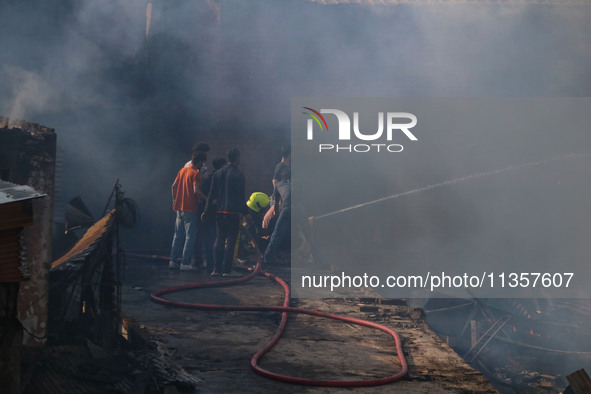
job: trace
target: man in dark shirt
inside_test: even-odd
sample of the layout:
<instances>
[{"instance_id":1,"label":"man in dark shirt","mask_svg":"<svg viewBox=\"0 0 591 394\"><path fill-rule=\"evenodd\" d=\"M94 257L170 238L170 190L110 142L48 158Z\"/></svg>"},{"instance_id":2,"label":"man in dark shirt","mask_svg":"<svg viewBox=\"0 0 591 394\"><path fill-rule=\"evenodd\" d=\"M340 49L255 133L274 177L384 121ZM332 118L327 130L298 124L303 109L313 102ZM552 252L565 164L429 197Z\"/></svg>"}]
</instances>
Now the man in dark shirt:
<instances>
[{"instance_id":1,"label":"man in dark shirt","mask_svg":"<svg viewBox=\"0 0 591 394\"><path fill-rule=\"evenodd\" d=\"M229 164L215 173L204 211L209 212L211 205L217 202L216 217L216 240L214 246L214 258L215 266L212 276L222 275L227 277L231 272L241 220L240 214L249 217L245 196L245 176L237 167L240 162L240 152L234 148L228 152L228 160Z\"/></svg>"},{"instance_id":2,"label":"man in dark shirt","mask_svg":"<svg viewBox=\"0 0 591 394\"><path fill-rule=\"evenodd\" d=\"M276 195L276 186L278 182L292 179L291 178L291 149L289 145L283 145L281 148L281 160L275 167L272 180L273 190L271 204L270 208L267 211L263 223L263 228L268 229L273 229L278 219L280 206L273 202L277 200Z\"/></svg>"},{"instance_id":3,"label":"man in dark shirt","mask_svg":"<svg viewBox=\"0 0 591 394\"><path fill-rule=\"evenodd\" d=\"M209 212L203 209L203 213L201 217L202 241L207 267L207 272L212 273L215 267L214 258L214 245L216 238L216 220L215 215L217 208L216 203L212 201L212 205L208 206ZM227 164L226 158L217 158L212 161L214 172L205 177L201 185L201 190L204 195L208 196L211 189L213 179L216 172Z\"/></svg>"},{"instance_id":4,"label":"man in dark shirt","mask_svg":"<svg viewBox=\"0 0 591 394\"><path fill-rule=\"evenodd\" d=\"M278 181L287 180L291 179L291 170L290 166L291 160L291 149L289 145L281 146L281 155L282 157L280 162L276 166L274 170L273 178L272 183L274 189Z\"/></svg>"}]
</instances>

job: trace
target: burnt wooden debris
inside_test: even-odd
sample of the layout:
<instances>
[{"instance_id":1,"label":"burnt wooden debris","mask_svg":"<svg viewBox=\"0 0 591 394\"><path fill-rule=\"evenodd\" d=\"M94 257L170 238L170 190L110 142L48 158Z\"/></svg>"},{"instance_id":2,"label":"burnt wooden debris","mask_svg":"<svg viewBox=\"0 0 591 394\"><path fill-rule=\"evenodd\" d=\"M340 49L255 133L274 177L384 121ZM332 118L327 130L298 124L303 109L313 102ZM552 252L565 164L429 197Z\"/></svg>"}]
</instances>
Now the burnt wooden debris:
<instances>
[{"instance_id":1,"label":"burnt wooden debris","mask_svg":"<svg viewBox=\"0 0 591 394\"><path fill-rule=\"evenodd\" d=\"M588 326L591 314L590 308L586 300L566 299L543 299L474 299L470 301L455 299L430 300L425 307L427 311L427 323L457 352L463 355L466 361L479 370L498 387L519 392L530 390L553 393L563 391L568 384L566 376L572 371L591 361L591 350L588 346L590 336Z\"/></svg>"},{"instance_id":2,"label":"burnt wooden debris","mask_svg":"<svg viewBox=\"0 0 591 394\"><path fill-rule=\"evenodd\" d=\"M91 227L69 252L52 263L50 275L51 290L49 295L50 321L50 337L54 343L61 343L81 334L108 348L113 348L117 340L118 332L118 321L120 312L117 308L114 295L116 285L113 272L112 251L112 234L114 227L115 211L111 211L106 216Z\"/></svg>"},{"instance_id":3,"label":"burnt wooden debris","mask_svg":"<svg viewBox=\"0 0 591 394\"><path fill-rule=\"evenodd\" d=\"M20 381L27 382L22 389L23 393L75 392L94 393L117 392L121 393L136 392L159 392L168 385L190 390L200 383L200 379L188 373L165 354L158 351L158 346L141 334L141 330L125 327L127 338L132 333L133 343L122 337L123 326L121 320L121 314L115 295L118 284L113 273L113 233L115 229L116 211L112 210L107 215L90 227L75 245L63 256L51 263L49 347L26 349Z\"/></svg>"},{"instance_id":4,"label":"burnt wooden debris","mask_svg":"<svg viewBox=\"0 0 591 394\"><path fill-rule=\"evenodd\" d=\"M569 383L569 385L565 391L565 394L573 393L578 394L582 394L591 393L591 379L584 369L581 369L574 372L566 377Z\"/></svg>"}]
</instances>

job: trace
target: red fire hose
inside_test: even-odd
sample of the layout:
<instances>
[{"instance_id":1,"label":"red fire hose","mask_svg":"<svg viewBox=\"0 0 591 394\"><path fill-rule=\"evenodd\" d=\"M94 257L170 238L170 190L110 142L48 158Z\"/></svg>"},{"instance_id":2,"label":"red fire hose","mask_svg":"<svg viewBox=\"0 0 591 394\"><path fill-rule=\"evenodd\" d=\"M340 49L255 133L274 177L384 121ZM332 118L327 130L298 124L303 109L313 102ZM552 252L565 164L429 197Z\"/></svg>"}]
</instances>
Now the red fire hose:
<instances>
[{"instance_id":1,"label":"red fire hose","mask_svg":"<svg viewBox=\"0 0 591 394\"><path fill-rule=\"evenodd\" d=\"M268 343L251 358L251 368L258 374L280 381L313 386L334 387L362 387L382 385L396 381L406 375L408 368L403 352L400 338L394 330L381 324L351 317L341 316L289 306L290 298L290 290L288 284L280 278L269 273L261 271L261 253L253 241L257 255L257 264L252 272L246 276L232 280L199 282L182 286L158 290L150 295L151 299L155 302L171 306L202 310L245 311L282 312L280 324L274 335ZM395 349L401 365L401 370L396 374L382 378L370 380L346 380L342 381L332 380L318 380L299 378L274 373L259 366L258 361L278 342L286 327L288 313L295 313L304 314L346 322L376 329L384 332L392 336L395 342ZM248 281L256 277L259 273L274 280L282 286L285 292L283 306L226 305L200 304L174 301L168 300L162 296L175 292L195 289L213 287L232 286ZM138 257L154 258L154 256L134 255Z\"/></svg>"}]
</instances>

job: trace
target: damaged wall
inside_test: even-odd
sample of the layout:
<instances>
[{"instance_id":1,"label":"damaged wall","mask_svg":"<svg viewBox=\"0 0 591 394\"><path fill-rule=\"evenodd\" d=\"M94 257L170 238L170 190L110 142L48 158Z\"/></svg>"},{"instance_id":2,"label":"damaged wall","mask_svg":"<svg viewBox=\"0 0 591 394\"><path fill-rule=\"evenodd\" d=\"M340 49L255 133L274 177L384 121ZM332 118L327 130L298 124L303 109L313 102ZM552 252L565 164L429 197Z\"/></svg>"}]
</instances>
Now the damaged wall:
<instances>
[{"instance_id":1,"label":"damaged wall","mask_svg":"<svg viewBox=\"0 0 591 394\"><path fill-rule=\"evenodd\" d=\"M49 269L51 258L51 241L53 221L53 201L56 146L56 135L54 130L37 124L0 117L0 178L13 183L30 186L47 197L33 201L34 224L25 228L23 232L25 249L30 271L30 280L22 283L18 297L18 317L26 331L22 343L31 345L44 343L47 324L47 300Z\"/></svg>"}]
</instances>

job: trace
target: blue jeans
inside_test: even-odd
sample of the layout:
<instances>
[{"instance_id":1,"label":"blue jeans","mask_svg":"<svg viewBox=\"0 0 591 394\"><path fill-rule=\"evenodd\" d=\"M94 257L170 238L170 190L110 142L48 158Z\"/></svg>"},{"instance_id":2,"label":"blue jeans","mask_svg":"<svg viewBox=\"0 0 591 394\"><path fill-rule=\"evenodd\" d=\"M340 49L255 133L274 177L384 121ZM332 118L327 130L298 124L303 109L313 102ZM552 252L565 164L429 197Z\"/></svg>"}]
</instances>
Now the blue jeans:
<instances>
[{"instance_id":1,"label":"blue jeans","mask_svg":"<svg viewBox=\"0 0 591 394\"><path fill-rule=\"evenodd\" d=\"M196 234L197 236L197 221L198 219L196 213L177 210L176 213L175 227L172 245L170 260L176 262L182 250L182 255L181 264L186 265L190 265L191 254L194 249Z\"/></svg>"}]
</instances>

